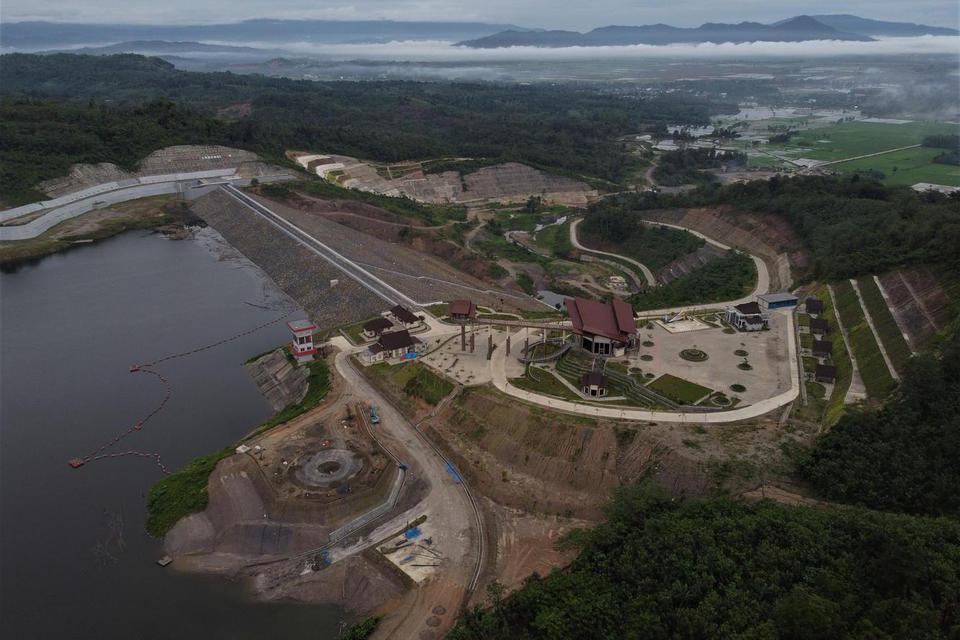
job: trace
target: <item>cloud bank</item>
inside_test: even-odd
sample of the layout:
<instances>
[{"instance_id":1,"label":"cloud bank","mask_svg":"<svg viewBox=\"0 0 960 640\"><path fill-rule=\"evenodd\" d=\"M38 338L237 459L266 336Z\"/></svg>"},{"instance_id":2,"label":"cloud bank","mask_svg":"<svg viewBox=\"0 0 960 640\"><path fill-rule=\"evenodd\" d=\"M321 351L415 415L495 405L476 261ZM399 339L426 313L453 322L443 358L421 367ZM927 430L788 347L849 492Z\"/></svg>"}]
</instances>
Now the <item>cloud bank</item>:
<instances>
[{"instance_id":1,"label":"cloud bank","mask_svg":"<svg viewBox=\"0 0 960 640\"><path fill-rule=\"evenodd\" d=\"M294 42L281 45L274 43L245 43L249 46L287 50L295 54L345 60L353 59L414 62L496 62L519 61L575 61L579 60L663 58L678 59L797 58L817 58L843 56L871 56L913 54L945 54L960 55L960 36L921 36L909 38L886 38L870 42L836 41L721 43L584 47L544 48L523 46L494 49L473 49L442 41L411 41L363 44L325 44Z\"/></svg>"}]
</instances>

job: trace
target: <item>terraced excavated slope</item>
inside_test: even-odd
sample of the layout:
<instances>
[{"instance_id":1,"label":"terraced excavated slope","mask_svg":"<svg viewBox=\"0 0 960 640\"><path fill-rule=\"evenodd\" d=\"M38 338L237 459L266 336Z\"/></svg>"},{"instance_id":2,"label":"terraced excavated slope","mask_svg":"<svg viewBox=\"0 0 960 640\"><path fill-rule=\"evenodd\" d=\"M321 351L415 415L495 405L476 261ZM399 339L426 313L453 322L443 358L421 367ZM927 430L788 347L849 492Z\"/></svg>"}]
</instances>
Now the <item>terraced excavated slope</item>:
<instances>
[{"instance_id":1,"label":"terraced excavated slope","mask_svg":"<svg viewBox=\"0 0 960 640\"><path fill-rule=\"evenodd\" d=\"M802 269L808 265L808 256L796 235L786 222L773 216L762 216L715 209L648 210L641 213L644 219L679 225L698 232L716 241L760 257L767 265L770 275L770 291L788 290L792 282L791 268Z\"/></svg>"},{"instance_id":2,"label":"terraced excavated slope","mask_svg":"<svg viewBox=\"0 0 960 640\"><path fill-rule=\"evenodd\" d=\"M482 201L523 201L533 195L541 196L545 202L584 207L598 193L586 183L567 177L550 174L520 163L510 162L485 167L462 175L457 170L438 173L425 173L418 162L401 165L376 165L348 156L329 156L337 170L330 171L328 165L321 164L314 168L342 186L392 196L405 196L418 201L433 204L462 203Z\"/></svg>"}]
</instances>

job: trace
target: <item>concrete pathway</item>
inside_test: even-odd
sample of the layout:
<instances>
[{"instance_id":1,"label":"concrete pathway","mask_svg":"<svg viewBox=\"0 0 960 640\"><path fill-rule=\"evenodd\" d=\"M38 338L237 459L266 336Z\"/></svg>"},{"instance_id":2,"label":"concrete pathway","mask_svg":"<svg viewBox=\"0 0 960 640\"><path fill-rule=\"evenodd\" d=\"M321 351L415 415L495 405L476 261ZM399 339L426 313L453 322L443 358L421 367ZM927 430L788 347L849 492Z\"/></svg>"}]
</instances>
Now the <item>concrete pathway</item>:
<instances>
[{"instance_id":1,"label":"concrete pathway","mask_svg":"<svg viewBox=\"0 0 960 640\"><path fill-rule=\"evenodd\" d=\"M874 336L885 363L893 379L899 381L900 377L895 368L877 331L872 318L863 299L862 295L857 282L855 279L849 279L850 282L857 296L860 305L864 313L865 319Z\"/></svg>"},{"instance_id":2,"label":"concrete pathway","mask_svg":"<svg viewBox=\"0 0 960 640\"><path fill-rule=\"evenodd\" d=\"M496 388L507 395L548 408L580 415L626 420L677 423L721 424L755 418L766 414L797 399L800 392L800 376L797 367L790 366L790 388L775 396L745 407L740 407L726 411L703 413L656 411L625 407L607 407L581 404L517 388L508 382L506 371L505 335L498 342L499 346L494 352L491 361L493 383ZM793 312L777 311L787 320L787 335L795 332ZM787 340L790 361L796 362L798 355L795 340ZM522 329L512 334L515 341L521 339Z\"/></svg>"}]
</instances>

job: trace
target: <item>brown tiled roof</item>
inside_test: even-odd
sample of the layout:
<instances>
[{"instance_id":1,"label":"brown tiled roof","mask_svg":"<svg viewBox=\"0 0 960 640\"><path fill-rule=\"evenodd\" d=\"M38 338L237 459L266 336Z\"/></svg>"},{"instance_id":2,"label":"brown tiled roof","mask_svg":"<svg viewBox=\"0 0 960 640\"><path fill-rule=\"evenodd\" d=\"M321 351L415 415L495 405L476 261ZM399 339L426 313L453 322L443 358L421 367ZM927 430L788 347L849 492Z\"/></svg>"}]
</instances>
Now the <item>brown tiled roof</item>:
<instances>
[{"instance_id":1,"label":"brown tiled roof","mask_svg":"<svg viewBox=\"0 0 960 640\"><path fill-rule=\"evenodd\" d=\"M811 332L816 333L827 333L829 330L829 322L825 319L819 318L815 318L810 320L810 328Z\"/></svg>"},{"instance_id":2,"label":"brown tiled roof","mask_svg":"<svg viewBox=\"0 0 960 640\"><path fill-rule=\"evenodd\" d=\"M449 314L454 315L462 315L472 317L476 314L476 306L472 301L460 299L450 302L449 307Z\"/></svg>"},{"instance_id":3,"label":"brown tiled roof","mask_svg":"<svg viewBox=\"0 0 960 640\"><path fill-rule=\"evenodd\" d=\"M837 370L835 366L827 365L817 365L815 371L815 379L827 379L832 382L836 379Z\"/></svg>"},{"instance_id":4,"label":"brown tiled roof","mask_svg":"<svg viewBox=\"0 0 960 640\"><path fill-rule=\"evenodd\" d=\"M636 334L636 327L633 318L633 310L630 305L620 300L614 300L611 304L579 298L567 298L564 302L569 314L575 332L579 334L585 333L602 336L610 339L624 341L630 336Z\"/></svg>"},{"instance_id":5,"label":"brown tiled roof","mask_svg":"<svg viewBox=\"0 0 960 640\"><path fill-rule=\"evenodd\" d=\"M814 355L832 355L833 347L832 343L828 341L815 340L812 345L812 351Z\"/></svg>"},{"instance_id":6,"label":"brown tiled roof","mask_svg":"<svg viewBox=\"0 0 960 640\"><path fill-rule=\"evenodd\" d=\"M391 328L393 325L387 318L379 317L366 322L363 326L364 331L376 333Z\"/></svg>"},{"instance_id":7,"label":"brown tiled roof","mask_svg":"<svg viewBox=\"0 0 960 640\"><path fill-rule=\"evenodd\" d=\"M377 343L382 349L391 351L412 346L420 343L420 340L414 336L411 336L407 330L401 330L382 334Z\"/></svg>"},{"instance_id":8,"label":"brown tiled roof","mask_svg":"<svg viewBox=\"0 0 960 640\"><path fill-rule=\"evenodd\" d=\"M606 378L601 371L594 370L585 374L581 377L581 386L591 386L606 387Z\"/></svg>"},{"instance_id":9,"label":"brown tiled roof","mask_svg":"<svg viewBox=\"0 0 960 640\"><path fill-rule=\"evenodd\" d=\"M419 321L418 317L406 308L401 305L397 305L390 309L391 315L393 315L401 321L407 324L413 324Z\"/></svg>"},{"instance_id":10,"label":"brown tiled roof","mask_svg":"<svg viewBox=\"0 0 960 640\"><path fill-rule=\"evenodd\" d=\"M758 302L749 302L744 304L736 305L735 309L744 315L760 315L761 311Z\"/></svg>"}]
</instances>

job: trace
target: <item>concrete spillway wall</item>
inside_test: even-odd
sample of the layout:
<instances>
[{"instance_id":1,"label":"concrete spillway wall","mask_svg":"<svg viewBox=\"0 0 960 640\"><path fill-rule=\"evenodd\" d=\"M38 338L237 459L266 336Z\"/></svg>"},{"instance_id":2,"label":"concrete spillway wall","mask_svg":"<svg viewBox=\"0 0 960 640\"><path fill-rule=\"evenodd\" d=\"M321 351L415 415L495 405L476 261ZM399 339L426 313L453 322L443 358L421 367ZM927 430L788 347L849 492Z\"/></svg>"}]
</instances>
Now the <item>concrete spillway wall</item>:
<instances>
[{"instance_id":1,"label":"concrete spillway wall","mask_svg":"<svg viewBox=\"0 0 960 640\"><path fill-rule=\"evenodd\" d=\"M281 232L238 202L221 191L217 190L198 199L191 206L192 211L221 234L235 248L260 267L285 292L297 301L319 327L327 329L365 319L377 314L384 309L385 302L325 260Z\"/></svg>"}]
</instances>

